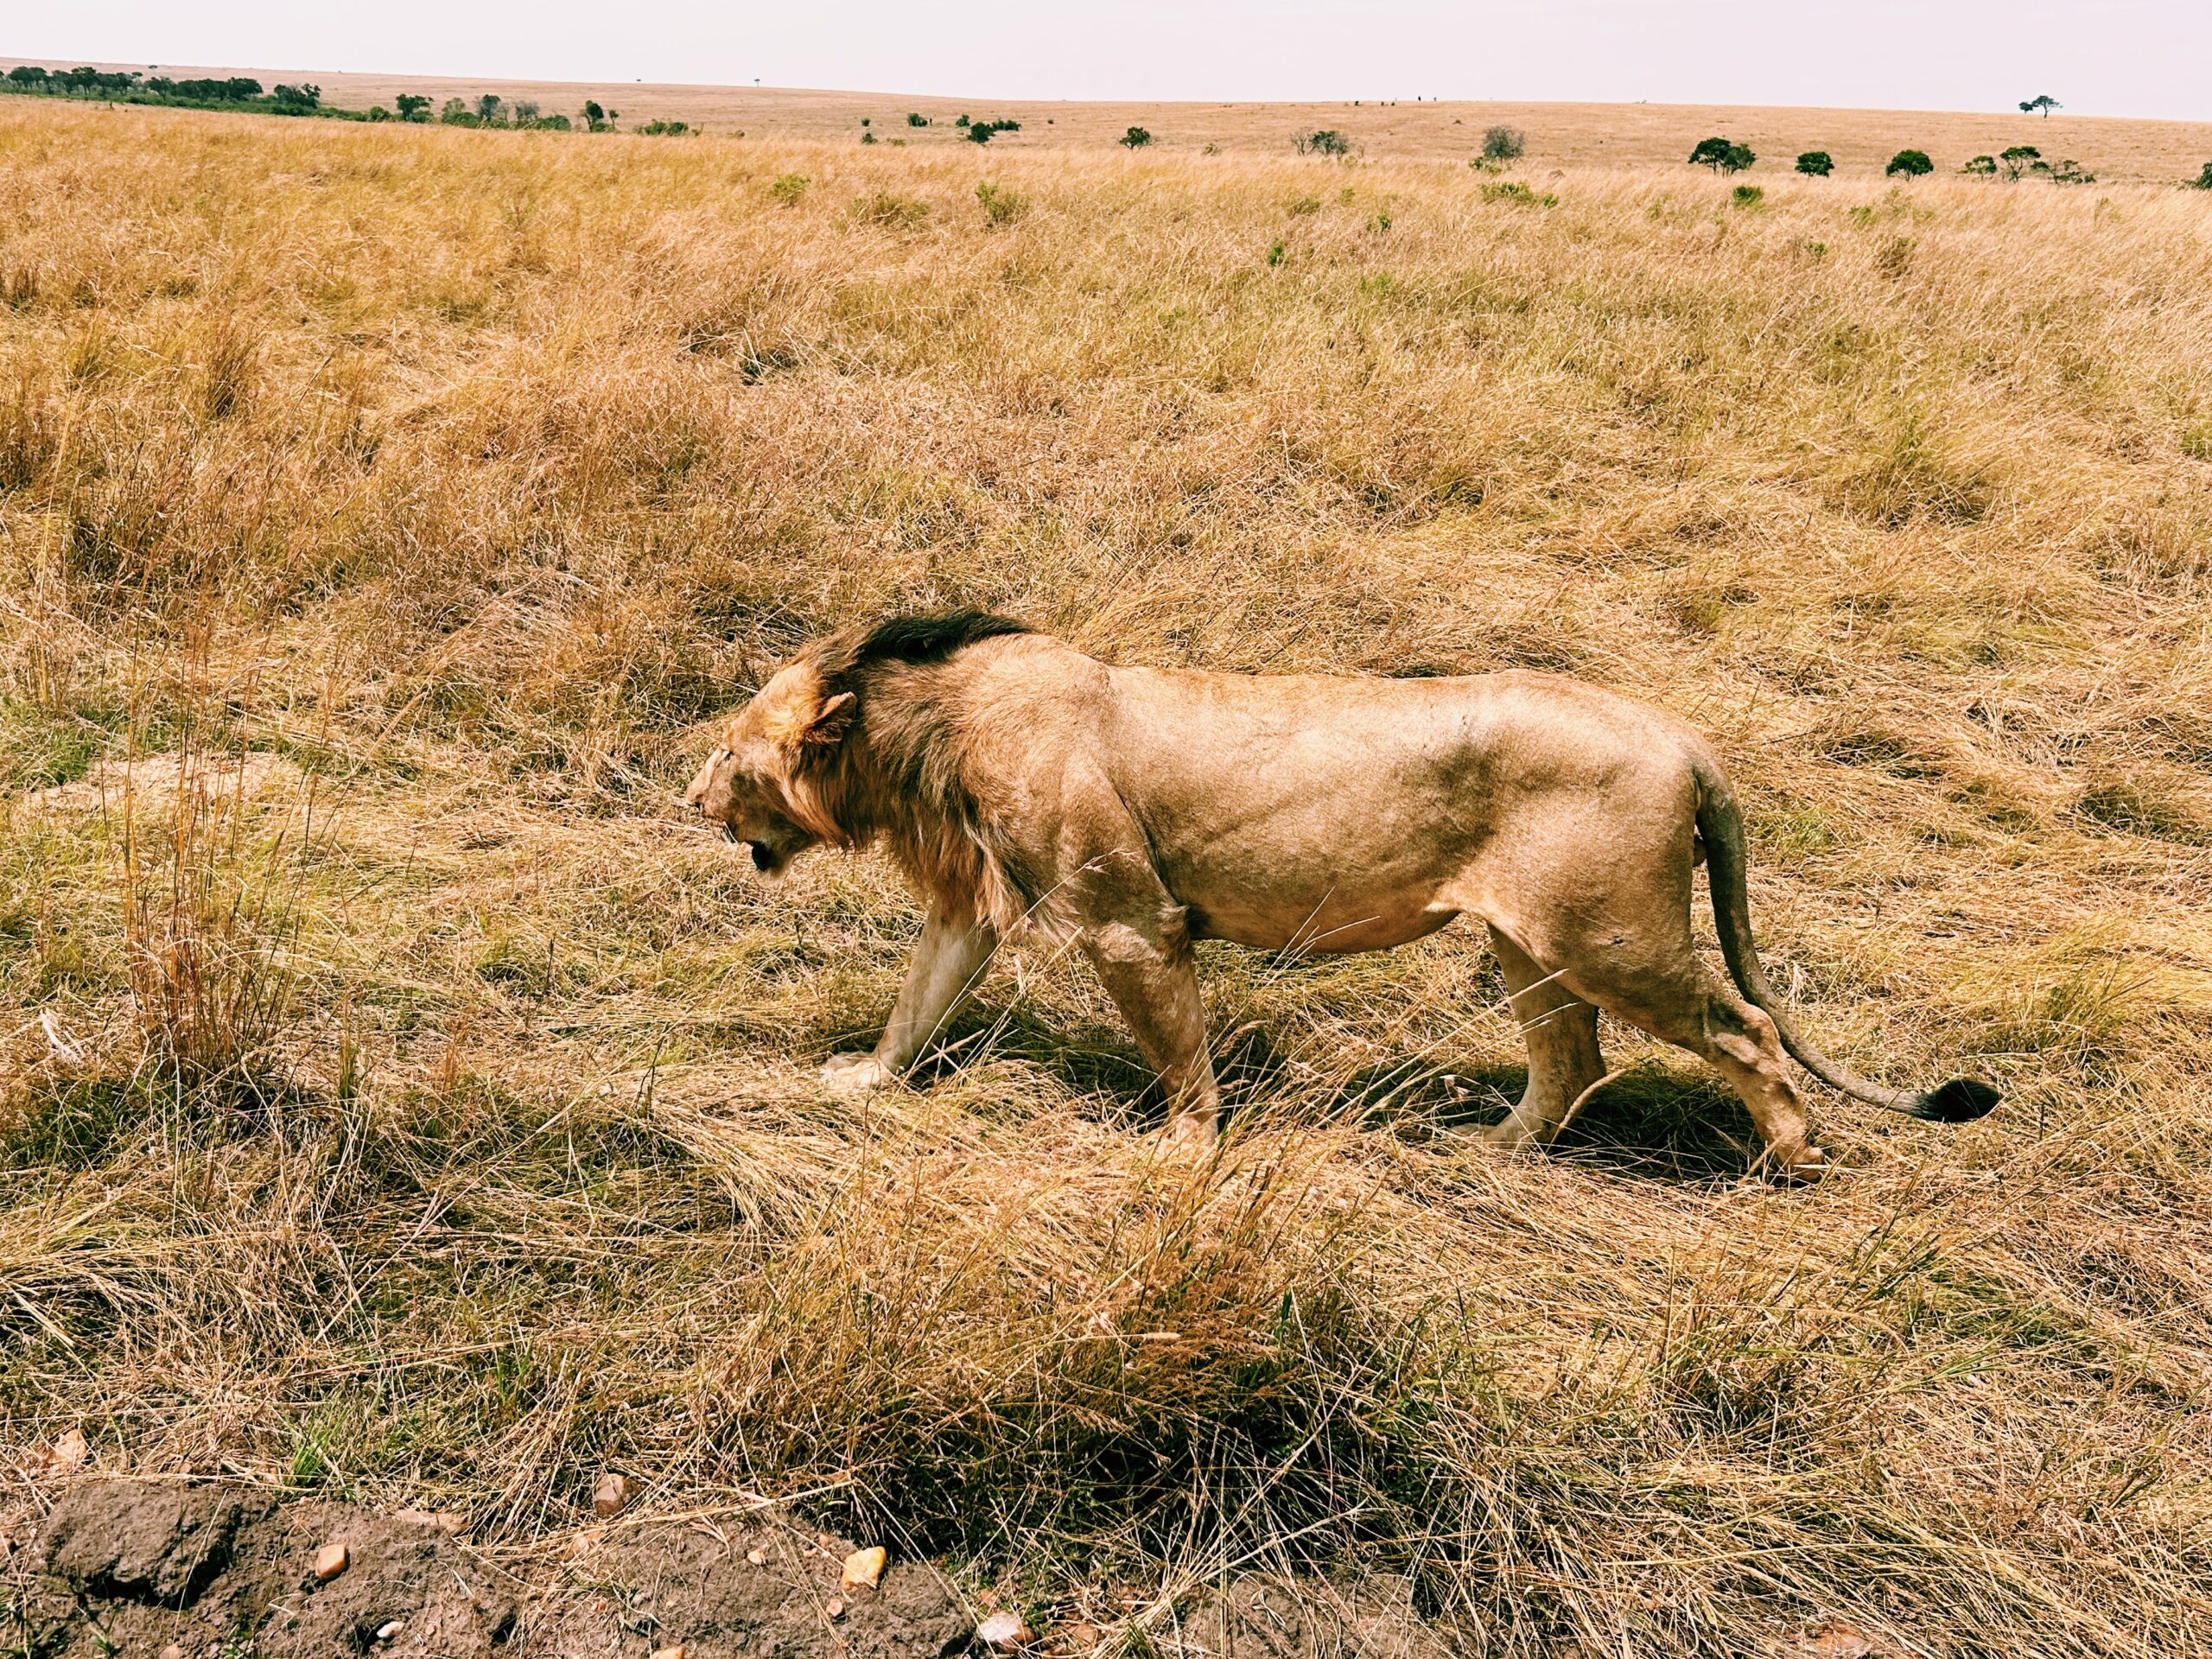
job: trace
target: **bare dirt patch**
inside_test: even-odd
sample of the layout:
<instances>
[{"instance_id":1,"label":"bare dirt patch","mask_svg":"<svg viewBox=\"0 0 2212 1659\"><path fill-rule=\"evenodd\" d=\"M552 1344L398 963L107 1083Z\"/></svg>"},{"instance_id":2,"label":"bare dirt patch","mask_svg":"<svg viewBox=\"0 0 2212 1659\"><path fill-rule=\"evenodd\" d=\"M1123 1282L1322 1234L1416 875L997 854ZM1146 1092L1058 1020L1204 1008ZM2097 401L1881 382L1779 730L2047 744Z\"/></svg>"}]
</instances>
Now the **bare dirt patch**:
<instances>
[{"instance_id":1,"label":"bare dirt patch","mask_svg":"<svg viewBox=\"0 0 2212 1659\"><path fill-rule=\"evenodd\" d=\"M979 1618L928 1561L892 1561L875 1584L853 1583L843 1570L852 1543L780 1516L588 1531L536 1563L472 1548L448 1517L309 1501L217 1485L99 1478L69 1490L8 1560L6 1650L46 1659L107 1659L115 1655L220 1659L356 1655L404 1659L645 1656L679 1649L690 1659L772 1654L780 1659L912 1659L993 1651L978 1635ZM1116 1624L1050 1620L1017 1650L1067 1656L1115 1650L1135 1624L1155 1651L1256 1659L1440 1659L1452 1649L1417 1615L1407 1581L1381 1573L1329 1585L1247 1573ZM346 1565L326 1580L318 1574L339 1548Z\"/></svg>"}]
</instances>

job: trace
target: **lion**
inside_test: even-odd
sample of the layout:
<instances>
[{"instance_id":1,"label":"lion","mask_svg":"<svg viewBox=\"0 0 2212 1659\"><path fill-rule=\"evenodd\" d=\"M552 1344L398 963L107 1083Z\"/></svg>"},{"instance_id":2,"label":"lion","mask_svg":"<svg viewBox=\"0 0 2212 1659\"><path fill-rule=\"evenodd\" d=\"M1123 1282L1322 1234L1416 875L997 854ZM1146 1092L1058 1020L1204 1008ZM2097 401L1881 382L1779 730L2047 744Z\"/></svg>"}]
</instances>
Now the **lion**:
<instances>
[{"instance_id":1,"label":"lion","mask_svg":"<svg viewBox=\"0 0 2212 1659\"><path fill-rule=\"evenodd\" d=\"M1010 618L963 612L893 618L833 632L800 651L732 716L682 799L773 878L808 848L885 846L927 907L918 950L874 1051L836 1057L823 1075L843 1090L886 1085L905 1073L972 992L1001 939L1025 932L1080 944L1167 1091L1169 1135L1186 1150L1211 1142L1221 1112L1192 944L1214 938L1270 951L1359 952L1405 944L1467 915L1484 923L1530 1057L1525 1092L1486 1138L1503 1147L1548 1142L1606 1075L1597 1037L1600 1009L1713 1065L1745 1104L1774 1169L1802 1177L1827 1166L1783 1056L1846 1096L1914 1117L1955 1124L1981 1117L2000 1097L1988 1084L1962 1077L1915 1093L1873 1084L1825 1056L1794 1028L1752 944L1743 822L1714 749L1676 716L1587 683L1535 671L1416 678L1239 674L1110 665ZM1705 861L1726 979L1708 971L1693 944L1693 873Z\"/></svg>"}]
</instances>

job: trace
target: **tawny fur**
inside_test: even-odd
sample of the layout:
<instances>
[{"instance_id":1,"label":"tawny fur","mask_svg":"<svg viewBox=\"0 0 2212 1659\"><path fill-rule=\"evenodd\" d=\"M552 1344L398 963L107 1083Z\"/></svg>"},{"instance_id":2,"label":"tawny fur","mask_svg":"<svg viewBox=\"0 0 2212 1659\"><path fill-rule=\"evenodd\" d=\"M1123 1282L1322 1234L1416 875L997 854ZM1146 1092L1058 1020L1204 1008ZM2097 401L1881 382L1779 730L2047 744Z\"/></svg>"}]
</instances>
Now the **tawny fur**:
<instances>
[{"instance_id":1,"label":"tawny fur","mask_svg":"<svg viewBox=\"0 0 2212 1659\"><path fill-rule=\"evenodd\" d=\"M1113 667L1001 618L964 613L849 628L810 645L734 715L685 797L774 874L806 846L885 844L930 909L920 948L877 1050L832 1064L841 1082L879 1084L903 1071L958 1007L1001 938L1027 931L1077 939L1090 956L1169 1090L1179 1135L1210 1136L1218 1109L1190 943L1198 938L1321 952L1389 948L1471 914L1486 921L1532 1055L1528 1092L1493 1139L1548 1141L1602 1076L1595 1024L1599 1007L1711 1061L1745 1101L1777 1164L1802 1172L1821 1165L1783 1053L1857 1098L1916 1116L1964 1122L1995 1104L1994 1090L1961 1079L1924 1095L1871 1084L1827 1058L1796 1033L1767 982L1751 939L1744 830L1718 756L1675 716L1575 681L1529 673L1420 680L1244 676ZM1690 918L1694 866L1707 856L1728 979L1715 979L1695 955Z\"/></svg>"}]
</instances>

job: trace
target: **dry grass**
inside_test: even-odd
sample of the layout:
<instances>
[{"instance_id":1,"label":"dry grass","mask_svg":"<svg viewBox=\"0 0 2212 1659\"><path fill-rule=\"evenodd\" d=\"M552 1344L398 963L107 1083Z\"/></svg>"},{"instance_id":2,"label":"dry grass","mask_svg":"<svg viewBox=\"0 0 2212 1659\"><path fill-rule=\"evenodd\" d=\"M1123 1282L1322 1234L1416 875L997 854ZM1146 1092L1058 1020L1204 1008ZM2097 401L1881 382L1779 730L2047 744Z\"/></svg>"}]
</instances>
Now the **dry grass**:
<instances>
[{"instance_id":1,"label":"dry grass","mask_svg":"<svg viewBox=\"0 0 2212 1659\"><path fill-rule=\"evenodd\" d=\"M953 1554L1044 1609L1109 1580L1160 1599L1240 1562L1381 1561L1495 1653L1756 1653L1834 1615L1900 1654L2173 1655L2211 1646L2211 223L2205 198L2157 189L1777 182L1749 210L1704 176L1568 168L1537 201L1484 197L1462 166L542 137L0 105L0 759L12 797L0 859L0 1323L6 1434L23 1446L82 1424L105 1468L215 1470L467 1510L512 1541L563 1529L610 1461L676 1509L734 1490L817 1490L861 1530ZM1902 1080L1964 1055L2009 1087L2000 1115L1949 1133L1824 1103L1853 1170L1808 1192L1742 1184L1745 1122L1701 1072L1608 1033L1631 1071L1551 1159L1501 1160L1461 1134L1514 1089L1519 1046L1471 936L1335 963L1209 956L1208 988L1240 1121L1217 1166L1192 1173L1154 1161L1144 1074L1098 990L1061 960L1018 954L918 1090L855 1105L816 1094L810 1068L887 1008L915 915L882 867L814 861L774 891L664 813L707 719L798 639L863 612L944 601L1004 607L1127 660L1400 671L1560 666L1673 705L1721 738L1754 817L1762 933L1809 1027L1870 1071ZM182 753L170 794L55 788Z\"/></svg>"}]
</instances>

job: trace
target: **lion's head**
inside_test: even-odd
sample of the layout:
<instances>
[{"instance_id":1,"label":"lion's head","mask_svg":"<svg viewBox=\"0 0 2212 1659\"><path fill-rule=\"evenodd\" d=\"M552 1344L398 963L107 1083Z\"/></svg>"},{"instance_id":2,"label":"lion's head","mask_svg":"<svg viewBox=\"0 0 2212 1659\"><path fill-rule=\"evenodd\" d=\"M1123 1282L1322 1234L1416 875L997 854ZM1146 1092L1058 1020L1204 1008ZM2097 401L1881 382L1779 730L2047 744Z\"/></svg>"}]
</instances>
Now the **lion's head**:
<instances>
[{"instance_id":1,"label":"lion's head","mask_svg":"<svg viewBox=\"0 0 2212 1659\"><path fill-rule=\"evenodd\" d=\"M803 659L779 671L751 702L726 721L718 744L683 793L683 805L720 826L727 840L747 846L757 869L770 876L779 875L799 853L824 842L841 843L849 839L829 816L808 773L808 762L842 741L855 698L848 691L829 696L813 664Z\"/></svg>"}]
</instances>

